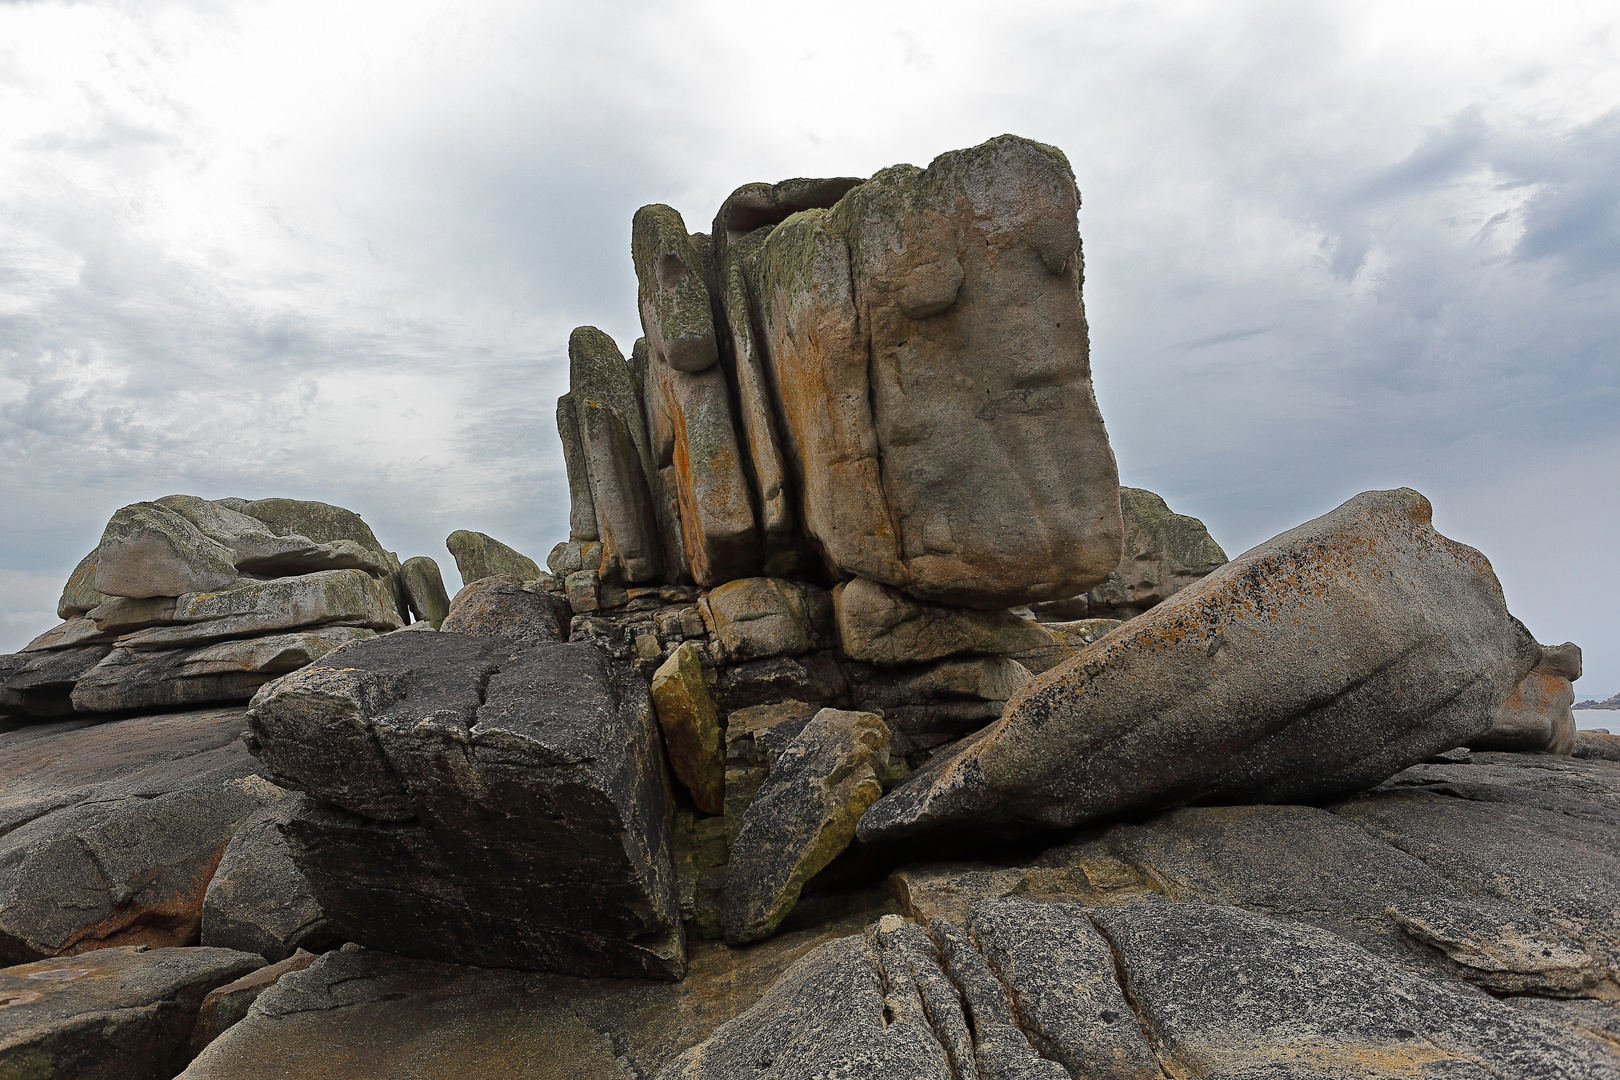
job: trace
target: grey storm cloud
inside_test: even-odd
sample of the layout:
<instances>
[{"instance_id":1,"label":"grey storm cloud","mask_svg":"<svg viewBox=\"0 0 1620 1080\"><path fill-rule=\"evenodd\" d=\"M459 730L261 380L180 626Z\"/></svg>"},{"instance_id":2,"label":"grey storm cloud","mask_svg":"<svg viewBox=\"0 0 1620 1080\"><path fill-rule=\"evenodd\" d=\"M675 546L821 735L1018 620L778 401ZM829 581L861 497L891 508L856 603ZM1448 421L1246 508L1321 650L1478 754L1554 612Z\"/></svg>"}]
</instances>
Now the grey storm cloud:
<instances>
[{"instance_id":1,"label":"grey storm cloud","mask_svg":"<svg viewBox=\"0 0 1620 1080\"><path fill-rule=\"evenodd\" d=\"M1079 178L1095 380L1124 478L1203 518L1233 554L1366 488L1410 484L1433 498L1440 527L1493 557L1513 608L1537 633L1586 647L1591 697L1620 690L1620 570L1610 566L1620 521L1620 186L1620 97L1612 20L1561 8L1521 35L1512 9L1461 7L1426 22L1402 5L1133 3L867 6L835 0L808 27L798 13L727 2L619 6L400 4L0 4L0 228L0 633L11 648L44 628L61 581L117 505L174 492L316 497L357 508L401 555L434 554L454 528L484 529L540 559L566 529L566 491L552 418L571 326L598 324L628 349L638 331L627 232L636 206L663 200L701 231L735 185L796 175L861 175L1014 131L1064 148ZM1487 44L1470 53L1449 29L1462 16Z\"/></svg>"}]
</instances>

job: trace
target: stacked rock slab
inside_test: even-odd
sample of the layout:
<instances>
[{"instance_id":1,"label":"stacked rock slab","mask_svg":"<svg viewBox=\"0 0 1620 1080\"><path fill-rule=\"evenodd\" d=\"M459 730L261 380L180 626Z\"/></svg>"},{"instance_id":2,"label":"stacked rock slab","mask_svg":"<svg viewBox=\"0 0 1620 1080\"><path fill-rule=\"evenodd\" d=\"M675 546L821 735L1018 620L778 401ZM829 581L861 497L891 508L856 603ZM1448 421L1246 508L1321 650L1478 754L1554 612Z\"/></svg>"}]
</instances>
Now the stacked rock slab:
<instances>
[{"instance_id":1,"label":"stacked rock slab","mask_svg":"<svg viewBox=\"0 0 1620 1080\"><path fill-rule=\"evenodd\" d=\"M340 667L313 665L265 687L249 711L250 746L277 783L303 793L285 827L293 856L334 928L346 939L411 957L595 975L679 978L685 966L670 849L669 802L662 750L644 681L594 647L441 632L389 635L347 648Z\"/></svg>"},{"instance_id":2,"label":"stacked rock slab","mask_svg":"<svg viewBox=\"0 0 1620 1080\"><path fill-rule=\"evenodd\" d=\"M1435 532L1428 500L1413 490L1359 494L1337 509L1253 549L1015 692L1000 719L950 759L911 778L866 812L859 835L872 843L973 832L1012 835L1067 828L1124 812L1183 802L1293 802L1347 795L1433 753L1457 746L1484 732L1512 690L1540 659L1540 649L1506 609L1499 584L1484 556Z\"/></svg>"},{"instance_id":3,"label":"stacked rock slab","mask_svg":"<svg viewBox=\"0 0 1620 1080\"><path fill-rule=\"evenodd\" d=\"M57 613L67 621L34 639L21 653L0 661L0 711L35 716L150 711L248 699L259 686L344 644L403 626L413 606L429 618L437 569L405 575L395 555L383 549L359 515L327 504L286 499L213 501L178 495L125 507L113 515L96 550L78 565L65 587Z\"/></svg>"}]
</instances>

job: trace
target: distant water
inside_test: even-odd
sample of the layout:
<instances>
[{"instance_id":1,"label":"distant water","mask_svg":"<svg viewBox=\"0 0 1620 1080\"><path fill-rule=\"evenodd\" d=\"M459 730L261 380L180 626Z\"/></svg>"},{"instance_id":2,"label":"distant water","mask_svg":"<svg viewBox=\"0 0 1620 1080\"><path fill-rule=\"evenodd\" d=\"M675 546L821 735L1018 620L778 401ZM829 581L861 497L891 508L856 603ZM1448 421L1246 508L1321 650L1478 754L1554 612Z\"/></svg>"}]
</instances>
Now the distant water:
<instances>
[{"instance_id":1,"label":"distant water","mask_svg":"<svg viewBox=\"0 0 1620 1080\"><path fill-rule=\"evenodd\" d=\"M1620 733L1620 710L1610 710L1574 709L1573 713L1578 729L1604 728L1616 733Z\"/></svg>"}]
</instances>

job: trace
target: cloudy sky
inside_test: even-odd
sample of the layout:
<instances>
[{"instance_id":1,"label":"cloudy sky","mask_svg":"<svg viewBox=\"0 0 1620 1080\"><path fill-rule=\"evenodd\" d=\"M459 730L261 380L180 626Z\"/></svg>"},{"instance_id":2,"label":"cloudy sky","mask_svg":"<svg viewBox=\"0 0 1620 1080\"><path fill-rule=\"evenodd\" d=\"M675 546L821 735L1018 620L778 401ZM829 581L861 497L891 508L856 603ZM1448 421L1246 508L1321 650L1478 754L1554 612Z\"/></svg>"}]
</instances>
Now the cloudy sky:
<instances>
[{"instance_id":1,"label":"cloudy sky","mask_svg":"<svg viewBox=\"0 0 1620 1080\"><path fill-rule=\"evenodd\" d=\"M1125 479L1204 519L1233 554L1371 487L1414 486L1434 500L1438 527L1491 556L1514 610L1544 642L1578 641L1587 652L1582 697L1620 692L1620 21L1612 3L1174 2L820 3L248 2L0 2L0 650L49 627L62 580L120 504L172 494L315 497L358 509L400 555L432 554L455 576L442 539L455 528L483 529L540 559L566 532L566 496L552 416L570 327L595 323L627 347L638 333L627 237L636 206L668 201L698 230L736 185L803 175L864 175L1012 131L1061 146L1079 178L1096 388Z\"/></svg>"}]
</instances>

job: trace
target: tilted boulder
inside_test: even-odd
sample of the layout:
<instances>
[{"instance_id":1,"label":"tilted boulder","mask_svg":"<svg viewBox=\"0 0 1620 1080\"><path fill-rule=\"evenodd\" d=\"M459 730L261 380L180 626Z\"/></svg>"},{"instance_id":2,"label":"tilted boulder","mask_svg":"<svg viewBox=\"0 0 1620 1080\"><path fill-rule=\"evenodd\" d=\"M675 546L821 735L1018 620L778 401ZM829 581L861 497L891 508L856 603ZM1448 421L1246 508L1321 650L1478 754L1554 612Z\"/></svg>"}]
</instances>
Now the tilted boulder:
<instances>
[{"instance_id":1,"label":"tilted boulder","mask_svg":"<svg viewBox=\"0 0 1620 1080\"><path fill-rule=\"evenodd\" d=\"M1472 748L1486 750L1527 750L1566 755L1573 753L1576 739L1576 725L1571 707L1575 699L1572 681L1580 677L1582 664L1581 649L1571 642L1555 647L1541 646L1542 658L1517 686L1498 712L1490 729L1470 742Z\"/></svg>"},{"instance_id":2,"label":"tilted boulder","mask_svg":"<svg viewBox=\"0 0 1620 1080\"><path fill-rule=\"evenodd\" d=\"M449 599L438 564L431 557L418 556L405 560L401 567L400 574L401 590L415 620L430 623L437 629L442 623L449 611Z\"/></svg>"},{"instance_id":3,"label":"tilted boulder","mask_svg":"<svg viewBox=\"0 0 1620 1080\"><path fill-rule=\"evenodd\" d=\"M290 803L284 797L252 813L233 834L209 883L203 902L200 943L206 946L229 948L258 954L273 962L283 961L301 948L318 952L341 945L305 879L294 862L281 829L292 819Z\"/></svg>"},{"instance_id":4,"label":"tilted boulder","mask_svg":"<svg viewBox=\"0 0 1620 1080\"><path fill-rule=\"evenodd\" d=\"M877 714L823 709L806 725L781 754L744 815L742 826L731 845L724 894L723 917L727 942L739 944L769 936L793 908L805 883L849 845L862 812L881 795L881 777L888 769L889 731Z\"/></svg>"},{"instance_id":5,"label":"tilted boulder","mask_svg":"<svg viewBox=\"0 0 1620 1080\"><path fill-rule=\"evenodd\" d=\"M725 770L723 755L725 738L720 717L706 684L696 649L689 641L678 646L652 676L651 693L673 771L692 796L694 805L707 814L721 814L724 810Z\"/></svg>"},{"instance_id":6,"label":"tilted boulder","mask_svg":"<svg viewBox=\"0 0 1620 1080\"><path fill-rule=\"evenodd\" d=\"M256 696L248 717L252 749L276 783L303 793L286 828L293 855L334 928L346 939L405 955L490 966L567 971L579 974L679 978L685 965L670 853L669 812L662 749L644 681L588 644L533 644L443 632L387 635L343 650L341 668L312 665L269 685Z\"/></svg>"},{"instance_id":7,"label":"tilted boulder","mask_svg":"<svg viewBox=\"0 0 1620 1080\"><path fill-rule=\"evenodd\" d=\"M1497 580L1484 556L1435 532L1428 500L1410 488L1360 494L1333 511L1251 550L1016 692L999 720L957 754L910 778L868 811L859 827L862 840L890 842L918 835L1017 834L1063 829L1124 812L1182 802L1310 802L1348 794L1484 732L1513 688L1539 659L1539 648L1506 609Z\"/></svg>"},{"instance_id":8,"label":"tilted boulder","mask_svg":"<svg viewBox=\"0 0 1620 1080\"><path fill-rule=\"evenodd\" d=\"M1117 471L1091 387L1076 216L1079 198L1067 160L1053 148L1006 135L968 150L942 155L926 170L896 165L849 191L829 210L805 210L774 226L749 268L749 284L783 421L786 456L803 505L803 528L833 567L936 601L992 609L1073 595L1102 581L1119 563L1121 536Z\"/></svg>"},{"instance_id":9,"label":"tilted boulder","mask_svg":"<svg viewBox=\"0 0 1620 1080\"><path fill-rule=\"evenodd\" d=\"M541 576L541 570L533 560L486 534L465 530L456 530L446 539L446 546L453 556L464 585L486 577L504 575L514 576L523 581L535 580Z\"/></svg>"}]
</instances>

